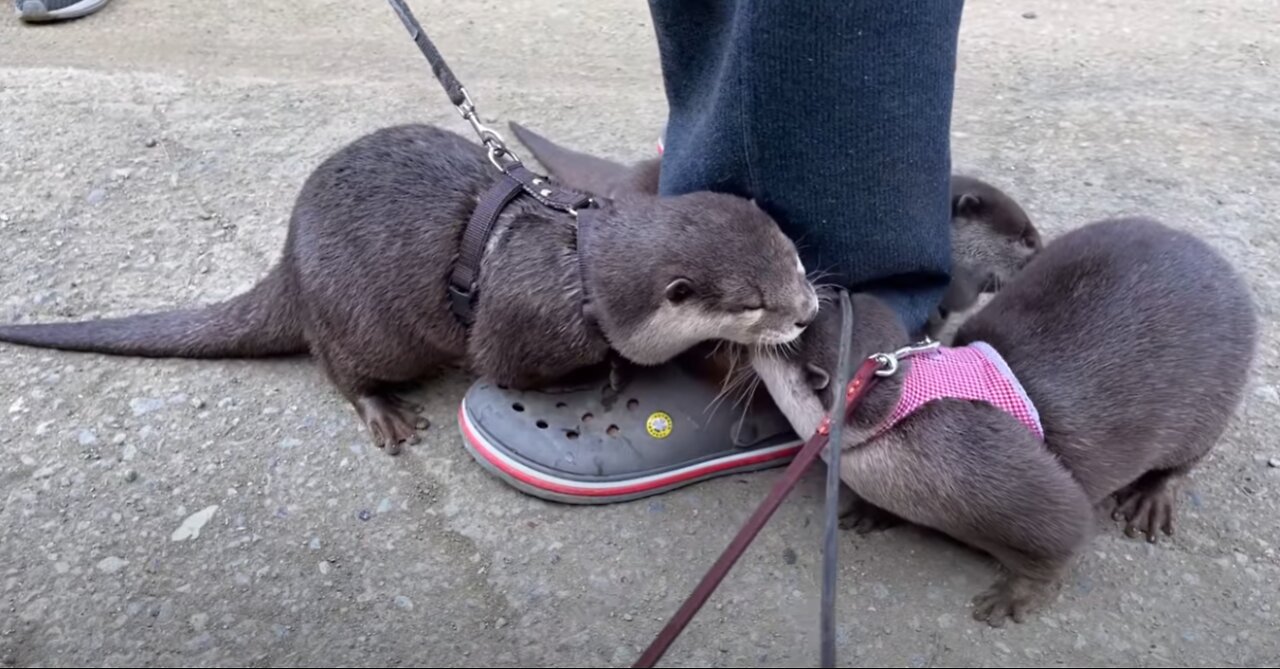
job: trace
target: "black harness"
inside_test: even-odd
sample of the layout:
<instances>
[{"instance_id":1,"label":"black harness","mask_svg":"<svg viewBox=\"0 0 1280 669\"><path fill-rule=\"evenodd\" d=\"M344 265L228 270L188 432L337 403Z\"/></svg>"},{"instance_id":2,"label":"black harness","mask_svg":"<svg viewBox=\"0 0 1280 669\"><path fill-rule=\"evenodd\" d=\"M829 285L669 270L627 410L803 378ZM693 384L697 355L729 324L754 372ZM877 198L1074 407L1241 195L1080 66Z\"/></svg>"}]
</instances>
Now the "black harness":
<instances>
[{"instance_id":1,"label":"black harness","mask_svg":"<svg viewBox=\"0 0 1280 669\"><path fill-rule=\"evenodd\" d=\"M507 206L519 198L527 196L550 208L571 214L574 220L580 275L584 249L582 228L598 204L592 196L551 182L550 178L530 171L507 146L499 134L481 123L473 103L403 0L388 0L430 65L452 103L477 134L486 148L489 160L502 173L497 181L482 194L466 226L449 280L448 291L451 310L463 325L469 327L473 322L481 262L489 239L498 219ZM587 293L585 276L582 276L584 299Z\"/></svg>"}]
</instances>

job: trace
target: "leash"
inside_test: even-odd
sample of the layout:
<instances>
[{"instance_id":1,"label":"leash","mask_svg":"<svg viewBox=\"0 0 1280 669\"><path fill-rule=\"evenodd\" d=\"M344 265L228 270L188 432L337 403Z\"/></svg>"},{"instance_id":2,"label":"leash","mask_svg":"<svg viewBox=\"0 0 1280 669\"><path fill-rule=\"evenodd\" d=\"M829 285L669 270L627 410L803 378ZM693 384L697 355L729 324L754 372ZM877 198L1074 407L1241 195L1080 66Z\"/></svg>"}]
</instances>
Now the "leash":
<instances>
[{"instance_id":1,"label":"leash","mask_svg":"<svg viewBox=\"0 0 1280 669\"><path fill-rule=\"evenodd\" d=\"M849 378L852 331L852 306L848 293L840 290L842 326L835 388L845 387L845 392L837 393L832 413L825 418L756 510L685 601L633 666L646 669L654 667L704 604L780 505L825 448L828 454L828 473L826 481L826 521L824 529L824 553L821 610L821 659L823 667L835 667L835 614L837 509L839 486L838 456L843 427L877 378L885 375L892 354L877 354L863 361L853 376ZM841 417L833 421L830 416Z\"/></svg>"},{"instance_id":2,"label":"leash","mask_svg":"<svg viewBox=\"0 0 1280 669\"><path fill-rule=\"evenodd\" d=\"M844 426L877 379L891 377L899 371L901 360L938 348L939 343L930 339L897 349L891 353L875 353L864 360L849 381L849 373L853 324L851 298L842 288L838 293L842 312L842 321L835 387L845 387L845 392L837 393L831 413L823 420L764 500L704 576L695 589L632 667L643 669L653 668L704 604L805 472L826 447L828 468L826 479L823 542L823 577L820 608L820 657L822 668L834 667L836 659L835 601L837 580L837 553L839 477L839 453ZM842 417L833 421L832 416Z\"/></svg>"},{"instance_id":3,"label":"leash","mask_svg":"<svg viewBox=\"0 0 1280 669\"><path fill-rule=\"evenodd\" d=\"M430 65L434 75L463 119L468 122L487 150L488 159L501 174L497 181L481 195L464 231L457 259L451 273L448 288L451 309L463 326L470 326L473 320L480 265L488 240L501 214L507 206L522 196L528 196L550 208L571 214L574 218L580 266L584 248L582 231L584 214L596 208L597 201L590 195L552 183L549 177L535 173L524 166L520 159L506 144L500 134L482 123L472 100L403 0L387 0Z\"/></svg>"}]
</instances>

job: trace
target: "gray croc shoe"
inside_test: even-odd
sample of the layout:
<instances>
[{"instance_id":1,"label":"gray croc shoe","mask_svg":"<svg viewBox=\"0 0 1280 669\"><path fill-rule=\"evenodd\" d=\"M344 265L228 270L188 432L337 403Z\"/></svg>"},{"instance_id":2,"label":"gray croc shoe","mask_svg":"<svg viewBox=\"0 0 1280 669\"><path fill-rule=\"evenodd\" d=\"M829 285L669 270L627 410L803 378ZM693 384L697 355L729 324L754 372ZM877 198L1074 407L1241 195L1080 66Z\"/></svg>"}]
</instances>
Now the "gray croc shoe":
<instances>
[{"instance_id":1,"label":"gray croc shoe","mask_svg":"<svg viewBox=\"0 0 1280 669\"><path fill-rule=\"evenodd\" d=\"M24 21L34 23L62 21L82 17L95 12L99 10L107 4L110 0L15 0L15 5L19 18Z\"/></svg>"},{"instance_id":2,"label":"gray croc shoe","mask_svg":"<svg viewBox=\"0 0 1280 669\"><path fill-rule=\"evenodd\" d=\"M578 383L535 391L508 390L481 379L467 392L458 414L468 451L490 472L521 491L546 500L576 504L603 504L647 497L718 476L788 465L803 444L762 387L755 393L747 410L731 401L715 402L720 390L716 383L699 377L682 365L673 363L657 367L633 369L620 392L610 391L606 372L590 376Z\"/></svg>"}]
</instances>

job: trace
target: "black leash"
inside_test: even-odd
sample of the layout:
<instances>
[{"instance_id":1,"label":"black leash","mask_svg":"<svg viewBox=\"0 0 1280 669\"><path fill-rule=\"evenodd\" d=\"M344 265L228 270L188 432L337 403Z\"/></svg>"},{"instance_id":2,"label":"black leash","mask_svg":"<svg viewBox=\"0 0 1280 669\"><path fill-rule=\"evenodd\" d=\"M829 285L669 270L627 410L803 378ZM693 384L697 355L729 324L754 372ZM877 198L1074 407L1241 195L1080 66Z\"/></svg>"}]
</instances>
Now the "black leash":
<instances>
[{"instance_id":1,"label":"black leash","mask_svg":"<svg viewBox=\"0 0 1280 669\"><path fill-rule=\"evenodd\" d=\"M522 195L526 195L546 206L573 215L577 229L579 262L583 254L582 223L583 214L598 203L589 195L554 184L547 176L537 174L526 168L497 132L481 123L474 103L403 0L388 0L431 67L433 73L460 114L471 126L487 150L489 161L503 174L496 183L482 194L464 232L457 259L451 273L448 289L451 309L462 324L467 327L472 323L481 261L489 238L503 210Z\"/></svg>"},{"instance_id":2,"label":"black leash","mask_svg":"<svg viewBox=\"0 0 1280 669\"><path fill-rule=\"evenodd\" d=\"M820 619L821 667L826 668L836 667L836 635L835 604L838 575L837 553L839 487L841 483L839 460L841 441L845 420L836 420L831 426L831 433L826 452L827 469L825 499L825 523L823 535L823 562ZM851 374L850 365L853 319L851 299L846 291L842 289L838 292L841 309L841 335L834 388L840 389L848 387ZM849 393L837 391L831 415L836 416L845 416Z\"/></svg>"},{"instance_id":3,"label":"black leash","mask_svg":"<svg viewBox=\"0 0 1280 669\"><path fill-rule=\"evenodd\" d=\"M882 372L889 367L888 357L878 354L863 361L851 378L850 366L852 330L852 305L847 293L841 289L842 329L837 368L833 382L837 394L835 406L796 456L767 496L748 519L682 605L632 666L639 669L653 668L705 603L810 466L817 460L824 449L828 449L829 471L836 471L836 488L831 487L832 475L828 474L827 525L825 532L823 590L821 605L821 659L823 667L835 667L835 526L836 506L838 502L838 461L834 456L839 453L843 425Z\"/></svg>"}]
</instances>

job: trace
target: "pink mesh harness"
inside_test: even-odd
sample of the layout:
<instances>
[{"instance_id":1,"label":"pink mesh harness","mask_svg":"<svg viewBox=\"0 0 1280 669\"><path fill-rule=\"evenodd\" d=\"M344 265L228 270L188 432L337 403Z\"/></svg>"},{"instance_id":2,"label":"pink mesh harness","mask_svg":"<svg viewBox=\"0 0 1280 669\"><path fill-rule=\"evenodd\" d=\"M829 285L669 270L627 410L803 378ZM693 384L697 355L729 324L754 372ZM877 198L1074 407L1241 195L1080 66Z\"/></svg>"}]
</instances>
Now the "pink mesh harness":
<instances>
[{"instance_id":1,"label":"pink mesh harness","mask_svg":"<svg viewBox=\"0 0 1280 669\"><path fill-rule=\"evenodd\" d=\"M984 342L977 342L963 347L944 347L914 355L904 380L901 398L892 413L876 431L877 435L889 429L931 401L947 398L972 400L988 403L1011 415L1043 440L1044 433L1037 410L1019 382L998 352Z\"/></svg>"}]
</instances>

